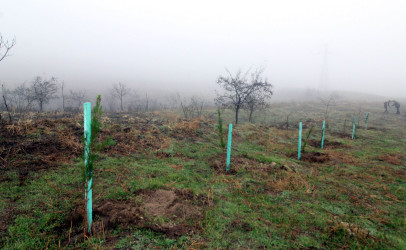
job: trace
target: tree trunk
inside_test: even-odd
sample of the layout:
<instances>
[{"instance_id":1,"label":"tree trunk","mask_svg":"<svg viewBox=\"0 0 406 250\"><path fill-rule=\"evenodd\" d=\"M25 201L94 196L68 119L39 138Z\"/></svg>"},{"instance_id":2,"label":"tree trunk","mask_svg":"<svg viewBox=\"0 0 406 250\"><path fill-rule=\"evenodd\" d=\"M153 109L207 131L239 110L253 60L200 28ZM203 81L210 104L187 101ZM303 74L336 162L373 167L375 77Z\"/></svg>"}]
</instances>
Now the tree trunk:
<instances>
[{"instance_id":1,"label":"tree trunk","mask_svg":"<svg viewBox=\"0 0 406 250\"><path fill-rule=\"evenodd\" d=\"M149 108L149 106L148 108L149 102L147 92L146 95L146 103L145 112L147 112Z\"/></svg>"},{"instance_id":2,"label":"tree trunk","mask_svg":"<svg viewBox=\"0 0 406 250\"><path fill-rule=\"evenodd\" d=\"M63 110L64 112L65 110L65 103L64 88L64 83L62 83L62 100L63 108L62 106Z\"/></svg>"},{"instance_id":3,"label":"tree trunk","mask_svg":"<svg viewBox=\"0 0 406 250\"><path fill-rule=\"evenodd\" d=\"M252 115L254 111L254 108L250 108L249 121L250 122L252 123Z\"/></svg>"},{"instance_id":4,"label":"tree trunk","mask_svg":"<svg viewBox=\"0 0 406 250\"><path fill-rule=\"evenodd\" d=\"M39 101L40 111L41 113L43 110L43 102L41 101Z\"/></svg>"},{"instance_id":5,"label":"tree trunk","mask_svg":"<svg viewBox=\"0 0 406 250\"><path fill-rule=\"evenodd\" d=\"M238 117L239 109L241 109L237 106L236 108L235 119L236 122L234 123L238 124Z\"/></svg>"},{"instance_id":6,"label":"tree trunk","mask_svg":"<svg viewBox=\"0 0 406 250\"><path fill-rule=\"evenodd\" d=\"M10 123L11 123L12 119L10 113L6 100L5 95L2 96L3 98L6 109L7 110ZM0 118L1 120L1 115Z\"/></svg>"},{"instance_id":7,"label":"tree trunk","mask_svg":"<svg viewBox=\"0 0 406 250\"><path fill-rule=\"evenodd\" d=\"M122 95L120 98L120 106L122 112L123 110L122 99Z\"/></svg>"}]
</instances>

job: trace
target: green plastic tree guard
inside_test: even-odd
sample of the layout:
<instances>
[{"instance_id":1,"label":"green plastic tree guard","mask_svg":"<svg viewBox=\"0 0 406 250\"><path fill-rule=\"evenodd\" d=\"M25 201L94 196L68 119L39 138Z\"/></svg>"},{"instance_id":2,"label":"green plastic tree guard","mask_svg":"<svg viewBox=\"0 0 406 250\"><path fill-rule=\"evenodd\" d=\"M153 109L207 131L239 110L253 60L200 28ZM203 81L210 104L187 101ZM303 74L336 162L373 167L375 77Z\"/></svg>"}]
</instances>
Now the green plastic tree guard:
<instances>
[{"instance_id":1,"label":"green plastic tree guard","mask_svg":"<svg viewBox=\"0 0 406 250\"><path fill-rule=\"evenodd\" d=\"M231 151L232 134L232 124L229 124L229 129L228 140L227 153L226 170L227 171L231 170L230 169L230 165Z\"/></svg>"},{"instance_id":2,"label":"green plastic tree guard","mask_svg":"<svg viewBox=\"0 0 406 250\"><path fill-rule=\"evenodd\" d=\"M298 160L302 159L301 158L301 146L302 130L302 122L300 122L299 125L299 134L298 149Z\"/></svg>"},{"instance_id":3,"label":"green plastic tree guard","mask_svg":"<svg viewBox=\"0 0 406 250\"><path fill-rule=\"evenodd\" d=\"M352 140L353 140L355 135L356 121L356 117L354 116L353 128L352 135Z\"/></svg>"},{"instance_id":4,"label":"green plastic tree guard","mask_svg":"<svg viewBox=\"0 0 406 250\"><path fill-rule=\"evenodd\" d=\"M92 173L89 169L89 164L91 137L91 104L91 102L84 103L84 127L85 149L85 199L87 202L87 216L88 232L90 233L91 232L92 222L92 181L93 183Z\"/></svg>"},{"instance_id":5,"label":"green plastic tree guard","mask_svg":"<svg viewBox=\"0 0 406 250\"><path fill-rule=\"evenodd\" d=\"M325 133L325 121L323 121L323 125L322 136L321 145L321 149L325 148L324 147L324 143Z\"/></svg>"}]
</instances>

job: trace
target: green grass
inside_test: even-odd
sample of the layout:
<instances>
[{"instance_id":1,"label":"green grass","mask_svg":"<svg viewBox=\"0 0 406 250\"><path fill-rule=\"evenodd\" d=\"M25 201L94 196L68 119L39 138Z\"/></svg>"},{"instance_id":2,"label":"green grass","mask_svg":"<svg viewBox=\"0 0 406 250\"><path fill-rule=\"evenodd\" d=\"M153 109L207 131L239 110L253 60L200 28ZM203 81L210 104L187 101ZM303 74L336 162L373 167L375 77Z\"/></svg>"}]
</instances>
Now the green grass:
<instances>
[{"instance_id":1,"label":"green grass","mask_svg":"<svg viewBox=\"0 0 406 250\"><path fill-rule=\"evenodd\" d=\"M406 176L404 147L406 140L403 131L405 120L399 117L387 116L388 123L383 126L378 122L378 112L370 111L369 127L385 128L386 132L379 130L364 130L358 127L356 140L334 136L331 131L342 131L342 118L353 111L346 106L338 106L331 115L331 126L326 132L326 140L341 142L343 147L322 149L306 145L307 152L325 152L333 158L325 163L313 163L301 161L289 156L297 151L297 129L285 130L276 128L276 121L283 121L290 109L304 111L295 113L291 118L292 122L313 118L315 128L309 139L319 140L322 131L318 128L321 110L312 103L300 106L276 107L271 111L274 117L265 113L257 119L266 121L268 128L258 124L242 124L235 126L231 166L236 173L226 174L211 167L212 161L223 156L225 151L218 146L218 138L215 120L205 127L201 126L193 136L186 135L182 138L172 138L169 146L159 149L147 149L125 156L104 154L94 165L94 203L118 200L142 202L137 195L137 190L189 190L211 202L204 204L202 221L188 221L198 225L197 233L176 238L136 225L125 226L119 225L104 235L99 232L85 241L79 238L68 241L70 231L81 232L80 220L71 228L72 213L83 205L83 186L81 174L81 162L74 160L70 163L54 168L31 172L23 185L20 184L18 171L7 171L8 181L0 182L0 210L16 213L6 231L2 232L0 246L6 249L62 248L185 248L189 247L220 248L323 248L406 249ZM168 138L178 133L169 125L162 125L157 128ZM378 160L384 154L393 154L402 164L394 164L386 160ZM157 217L154 222L160 224L170 222L168 218ZM232 120L231 112L225 112L223 118L226 123ZM158 157L159 153L164 153L165 157Z\"/></svg>"}]
</instances>

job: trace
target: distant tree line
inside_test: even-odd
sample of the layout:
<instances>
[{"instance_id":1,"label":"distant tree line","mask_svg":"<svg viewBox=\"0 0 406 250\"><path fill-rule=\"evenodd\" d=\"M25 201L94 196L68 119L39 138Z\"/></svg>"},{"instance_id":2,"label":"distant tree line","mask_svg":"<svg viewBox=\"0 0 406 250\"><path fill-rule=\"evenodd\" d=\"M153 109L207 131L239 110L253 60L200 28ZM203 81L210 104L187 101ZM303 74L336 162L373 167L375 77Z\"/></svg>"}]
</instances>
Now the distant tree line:
<instances>
[{"instance_id":1,"label":"distant tree line","mask_svg":"<svg viewBox=\"0 0 406 250\"><path fill-rule=\"evenodd\" d=\"M49 109L58 110L55 101L61 99L62 111L79 111L82 105L88 98L86 91L80 89L70 90L67 94L65 82L59 83L56 77L49 78L37 76L28 83L30 84L22 83L13 89L9 89L3 84L1 85L2 97L3 100L0 105L0 111L7 110L10 122L11 120L10 112L43 111L53 101L53 106ZM220 75L217 80L217 84L225 91L221 94L217 94L215 103L223 108L232 108L235 112L235 122L238 123L239 119L239 113L241 109L249 110L249 121L252 122L254 111L263 109L268 106L267 101L272 97L272 86L267 79L262 77L264 69L260 68L252 72L249 70L244 73L240 70L233 75L226 69L228 74L225 76ZM136 91L132 90L129 86L119 81L117 84L113 84L111 89L104 98L105 109L114 112L143 112L166 109L178 109L186 119L202 115L203 110L208 103L203 97L195 95L189 98L181 97L179 93L174 94L167 96L166 100L151 99L146 92L145 97L139 97ZM11 49L15 46L16 42L15 38L11 41L4 39L0 32L0 62L8 56ZM60 95L57 94L60 89Z\"/></svg>"},{"instance_id":2,"label":"distant tree line","mask_svg":"<svg viewBox=\"0 0 406 250\"><path fill-rule=\"evenodd\" d=\"M30 82L28 86L24 82L13 89L7 89L4 84L2 84L3 106L7 105L12 110L17 112L32 111L37 110L41 112L44 111L45 106L49 104L52 100L60 98L57 93L59 88L58 80L54 77L48 78L37 76ZM70 94L66 95L63 93L64 85L63 83L61 87L62 91L63 109L65 109L65 102L69 103L71 109L79 108L87 98L84 90L71 90Z\"/></svg>"},{"instance_id":3,"label":"distant tree line","mask_svg":"<svg viewBox=\"0 0 406 250\"><path fill-rule=\"evenodd\" d=\"M37 76L29 82L25 82L17 86L13 89L9 89L3 83L1 91L3 100L0 104L0 111L19 112L55 110L70 112L79 112L82 108L83 103L91 99L85 90L81 89L69 89L65 82L59 82L55 76L49 78ZM181 114L186 118L192 118L202 115L204 108L211 104L201 96L194 95L188 98L182 97L179 93L169 94L164 98L152 98L146 93L142 96L125 84L120 82L113 85L104 96L104 109L111 112L144 112L168 109L174 110Z\"/></svg>"},{"instance_id":4,"label":"distant tree line","mask_svg":"<svg viewBox=\"0 0 406 250\"><path fill-rule=\"evenodd\" d=\"M2 83L2 93L3 101L0 105L0 111L19 112L34 111L57 110L71 112L78 112L81 110L83 103L90 99L86 91L82 89L69 89L65 82L59 82L56 77L46 77L36 76L29 83L25 82L17 86L13 89L9 89ZM181 114L186 118L200 117L207 106L215 107L212 102L198 95L194 95L189 97L184 97L177 93L167 95L166 98L152 98L146 93L142 96L138 95L137 91L133 90L126 83L119 82L112 85L108 92L104 96L103 105L105 110L112 112L144 112L167 109L175 110ZM234 110L235 114L235 122L239 123L239 114L240 110L247 110L249 115L248 121L253 122L253 112L263 110L269 106L268 101L271 97L273 93L271 84L262 75L264 69L259 69L252 71L248 71L244 73L240 70L233 75L227 70L228 75L218 77L217 84L224 90L222 94L217 94L214 104L222 108L228 108Z\"/></svg>"}]
</instances>

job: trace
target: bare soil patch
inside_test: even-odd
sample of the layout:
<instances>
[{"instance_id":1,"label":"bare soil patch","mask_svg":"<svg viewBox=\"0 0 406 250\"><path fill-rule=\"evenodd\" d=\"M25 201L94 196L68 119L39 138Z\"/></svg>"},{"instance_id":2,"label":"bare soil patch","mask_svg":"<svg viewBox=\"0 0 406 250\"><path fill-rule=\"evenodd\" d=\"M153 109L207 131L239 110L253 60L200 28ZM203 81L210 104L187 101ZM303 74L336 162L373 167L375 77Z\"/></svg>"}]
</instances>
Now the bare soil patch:
<instances>
[{"instance_id":1,"label":"bare soil patch","mask_svg":"<svg viewBox=\"0 0 406 250\"><path fill-rule=\"evenodd\" d=\"M116 155L128 156L135 153L143 152L152 150L156 151L167 146L168 142L167 138L165 138L158 132L154 130L150 130L142 132L133 128L121 130L121 129L117 131L117 129L112 128L110 129L106 129L101 132L101 137L103 141L110 137L115 141L115 145L110 145L105 148L104 152L111 156Z\"/></svg>"},{"instance_id":2,"label":"bare soil patch","mask_svg":"<svg viewBox=\"0 0 406 250\"><path fill-rule=\"evenodd\" d=\"M194 195L191 191L183 190L168 190L160 189L158 190L140 190L135 199L128 201L124 201L110 200L99 204L94 211L96 216L101 219L106 230L110 230L120 226L125 228L130 227L146 228L158 232L166 234L169 238L177 238L183 235L187 234L191 235L200 231L200 222L204 216L204 211L205 199L201 196Z\"/></svg>"},{"instance_id":3,"label":"bare soil patch","mask_svg":"<svg viewBox=\"0 0 406 250\"><path fill-rule=\"evenodd\" d=\"M226 174L235 174L243 168L250 169L252 169L259 165L260 163L254 160L247 158L244 156L231 156L230 163L230 170L226 172L226 157L227 157L226 153L221 153L223 154L219 154L212 157L208 160L210 167L214 170L219 173Z\"/></svg>"},{"instance_id":4,"label":"bare soil patch","mask_svg":"<svg viewBox=\"0 0 406 250\"><path fill-rule=\"evenodd\" d=\"M215 171L219 173L226 174L236 174L238 170L237 169L235 165L234 167L234 162L230 162L230 170L228 171L226 171L226 153L222 153L214 156L209 159L208 162L211 168Z\"/></svg>"},{"instance_id":5,"label":"bare soil patch","mask_svg":"<svg viewBox=\"0 0 406 250\"><path fill-rule=\"evenodd\" d=\"M302 152L301 155L301 160L304 161L312 163L322 163L326 162L330 160L330 157L328 153L312 152ZM297 154L295 153L289 155L292 157L297 158Z\"/></svg>"},{"instance_id":6,"label":"bare soil patch","mask_svg":"<svg viewBox=\"0 0 406 250\"><path fill-rule=\"evenodd\" d=\"M342 144L343 143L337 141L333 141L325 140L324 143L324 148L329 148L333 149L338 148L343 148L347 147L346 145ZM321 140L309 140L309 145L316 148L320 148L321 146Z\"/></svg>"},{"instance_id":7,"label":"bare soil patch","mask_svg":"<svg viewBox=\"0 0 406 250\"><path fill-rule=\"evenodd\" d=\"M13 124L5 126L0 126L0 165L2 171L17 170L19 174L20 184L24 184L26 178L30 172L59 166L59 164L68 162L72 159L78 157L81 153L81 146L80 137L76 136L72 126L65 126L73 121L67 119L62 119L57 121L42 120L34 123L28 123L17 125Z\"/></svg>"},{"instance_id":8,"label":"bare soil patch","mask_svg":"<svg viewBox=\"0 0 406 250\"><path fill-rule=\"evenodd\" d=\"M222 153L209 158L208 163L212 169L218 173L225 174L230 174L232 175L237 173L243 168L250 171L255 171L263 173L268 173L277 172L284 169L280 166L276 166L276 163L266 163L260 162L246 155L231 156L230 165L230 170L226 172L226 153Z\"/></svg>"}]
</instances>

